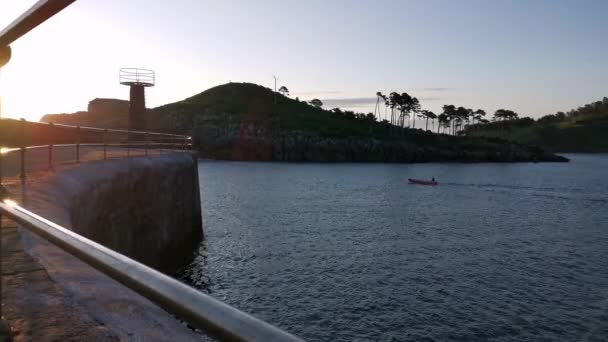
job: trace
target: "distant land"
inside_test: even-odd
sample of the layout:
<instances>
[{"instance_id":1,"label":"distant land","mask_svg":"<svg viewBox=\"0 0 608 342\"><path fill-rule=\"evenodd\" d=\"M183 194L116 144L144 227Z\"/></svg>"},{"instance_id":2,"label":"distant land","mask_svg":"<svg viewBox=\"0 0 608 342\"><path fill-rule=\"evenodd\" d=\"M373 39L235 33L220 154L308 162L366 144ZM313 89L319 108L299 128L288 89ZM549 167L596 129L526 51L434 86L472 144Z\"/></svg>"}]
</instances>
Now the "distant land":
<instances>
[{"instance_id":1,"label":"distant land","mask_svg":"<svg viewBox=\"0 0 608 342\"><path fill-rule=\"evenodd\" d=\"M565 152L575 152L608 153L608 98L604 97L601 101L597 101L569 111L546 115L536 120L528 118L471 125L465 131L468 136L491 137L499 137L525 144L539 146L550 151Z\"/></svg>"},{"instance_id":2,"label":"distant land","mask_svg":"<svg viewBox=\"0 0 608 342\"><path fill-rule=\"evenodd\" d=\"M396 127L385 121L377 122L373 114L360 114L347 111L322 109L317 102L308 103L251 83L229 83L214 87L187 99L148 110L148 129L154 131L166 131L193 135L197 149L204 158L228 160L245 160L311 162L505 162L532 161L569 161L527 142L510 141L498 136L453 136L419 129ZM95 99L89 103L88 111L69 114L57 114L45 115L40 121L67 124L111 128L126 128L128 121L128 101L109 99Z\"/></svg>"}]
</instances>

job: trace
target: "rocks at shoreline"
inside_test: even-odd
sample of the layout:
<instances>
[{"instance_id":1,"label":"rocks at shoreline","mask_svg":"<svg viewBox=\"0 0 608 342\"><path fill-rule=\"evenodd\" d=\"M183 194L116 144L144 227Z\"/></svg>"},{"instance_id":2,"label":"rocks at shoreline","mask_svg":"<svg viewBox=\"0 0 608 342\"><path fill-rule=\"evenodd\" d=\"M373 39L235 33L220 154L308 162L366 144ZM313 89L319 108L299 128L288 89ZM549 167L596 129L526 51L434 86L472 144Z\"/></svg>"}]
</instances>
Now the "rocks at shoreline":
<instances>
[{"instance_id":1,"label":"rocks at shoreline","mask_svg":"<svg viewBox=\"0 0 608 342\"><path fill-rule=\"evenodd\" d=\"M538 148L516 144L504 141L495 141L484 139L446 136L420 131L409 139L382 140L364 137L348 137L344 138L326 137L300 131L288 131L270 132L264 128L251 124L244 127L220 127L207 125L201 126L194 131L195 148L200 151L201 157L213 159L231 160L309 162L377 162L400 163L445 162L527 162L531 161L548 162L568 162L566 158L546 152ZM422 140L431 140L426 143Z\"/></svg>"}]
</instances>

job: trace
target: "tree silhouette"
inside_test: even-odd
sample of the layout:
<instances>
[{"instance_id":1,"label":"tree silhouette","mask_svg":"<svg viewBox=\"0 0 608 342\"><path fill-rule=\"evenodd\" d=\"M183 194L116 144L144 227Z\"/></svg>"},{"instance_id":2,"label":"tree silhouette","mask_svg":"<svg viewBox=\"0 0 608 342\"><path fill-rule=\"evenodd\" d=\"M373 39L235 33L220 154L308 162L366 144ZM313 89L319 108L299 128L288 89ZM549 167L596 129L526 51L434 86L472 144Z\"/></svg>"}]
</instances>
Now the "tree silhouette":
<instances>
[{"instance_id":1,"label":"tree silhouette","mask_svg":"<svg viewBox=\"0 0 608 342\"><path fill-rule=\"evenodd\" d=\"M415 115L412 115L413 123L412 127L415 128L415 122L416 116L421 110L421 106L418 99L416 97L412 97L410 103L410 112L411 112Z\"/></svg>"},{"instance_id":2,"label":"tree silhouette","mask_svg":"<svg viewBox=\"0 0 608 342\"><path fill-rule=\"evenodd\" d=\"M480 121L481 120L485 117L486 113L483 109L477 109L474 113L474 120Z\"/></svg>"},{"instance_id":3,"label":"tree silhouette","mask_svg":"<svg viewBox=\"0 0 608 342\"><path fill-rule=\"evenodd\" d=\"M447 123L449 128L451 127L453 122L456 117L456 107L453 105L444 105L443 107L443 111L445 123ZM452 135L454 130L452 127Z\"/></svg>"},{"instance_id":4,"label":"tree silhouette","mask_svg":"<svg viewBox=\"0 0 608 342\"><path fill-rule=\"evenodd\" d=\"M443 128L445 133L445 129L450 127L450 120L448 114L446 114L446 106L444 106L444 112L440 114L437 116L438 122L437 133L440 133L440 128Z\"/></svg>"},{"instance_id":5,"label":"tree silhouette","mask_svg":"<svg viewBox=\"0 0 608 342\"><path fill-rule=\"evenodd\" d=\"M395 92L391 92L387 100L386 105L390 107L391 109L391 125L395 125L397 124L395 116L395 108L396 108L400 105L401 101L401 96L399 93Z\"/></svg>"},{"instance_id":6,"label":"tree silhouette","mask_svg":"<svg viewBox=\"0 0 608 342\"><path fill-rule=\"evenodd\" d=\"M460 128L461 130L465 121L468 121L470 110L463 107L458 107L455 113L456 117L456 121L455 126L456 128L455 133L456 135L459 131Z\"/></svg>"},{"instance_id":7,"label":"tree silhouette","mask_svg":"<svg viewBox=\"0 0 608 342\"><path fill-rule=\"evenodd\" d=\"M321 108L323 106L323 102L321 100L314 98L316 99L311 100L309 103L313 106L317 108Z\"/></svg>"},{"instance_id":8,"label":"tree silhouette","mask_svg":"<svg viewBox=\"0 0 608 342\"><path fill-rule=\"evenodd\" d=\"M285 96L289 96L289 91L287 87L285 86L281 86L278 91L280 93Z\"/></svg>"},{"instance_id":9,"label":"tree silhouette","mask_svg":"<svg viewBox=\"0 0 608 342\"><path fill-rule=\"evenodd\" d=\"M376 95L376 103L374 111L374 115L378 117L380 117L380 101L383 97L383 95L381 92L377 92Z\"/></svg>"},{"instance_id":10,"label":"tree silhouette","mask_svg":"<svg viewBox=\"0 0 608 342\"><path fill-rule=\"evenodd\" d=\"M421 114L426 120L426 125L425 130L429 131L428 130L428 123L429 119L433 120L437 118L437 115L431 111L427 110L423 110L422 112L421 110Z\"/></svg>"},{"instance_id":11,"label":"tree silhouette","mask_svg":"<svg viewBox=\"0 0 608 342\"><path fill-rule=\"evenodd\" d=\"M406 116L409 120L411 109L411 105L413 100L411 96L408 94L404 92L399 96L399 100L398 107L400 115L399 118L400 119L399 124L400 127L404 129L405 125Z\"/></svg>"},{"instance_id":12,"label":"tree silhouette","mask_svg":"<svg viewBox=\"0 0 608 342\"><path fill-rule=\"evenodd\" d=\"M506 121L518 118L518 114L513 111L509 110L502 109L498 109L494 114L494 118L499 121L502 121L501 128L502 133L503 137L506 135L506 130L507 126L505 121Z\"/></svg>"},{"instance_id":13,"label":"tree silhouette","mask_svg":"<svg viewBox=\"0 0 608 342\"><path fill-rule=\"evenodd\" d=\"M498 109L495 113L494 116L497 120L501 121L510 120L518 118L518 114L513 111L509 110L502 109Z\"/></svg>"}]
</instances>

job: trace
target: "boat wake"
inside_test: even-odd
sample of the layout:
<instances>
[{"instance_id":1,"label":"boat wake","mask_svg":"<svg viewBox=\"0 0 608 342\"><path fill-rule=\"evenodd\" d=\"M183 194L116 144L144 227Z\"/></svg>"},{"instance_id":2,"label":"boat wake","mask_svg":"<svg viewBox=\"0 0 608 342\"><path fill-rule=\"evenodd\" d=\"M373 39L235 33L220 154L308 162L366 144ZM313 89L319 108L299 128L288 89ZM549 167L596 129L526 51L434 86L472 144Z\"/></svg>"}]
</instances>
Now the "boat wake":
<instances>
[{"instance_id":1,"label":"boat wake","mask_svg":"<svg viewBox=\"0 0 608 342\"><path fill-rule=\"evenodd\" d=\"M540 187L517 185L498 184L486 183L466 183L444 182L443 185L447 186L460 187L475 188L488 191L509 191L507 192L520 191L525 192L532 196L550 198L564 200L589 201L599 203L608 203L608 197L600 194L596 195L590 197L588 192L583 189L573 188Z\"/></svg>"}]
</instances>

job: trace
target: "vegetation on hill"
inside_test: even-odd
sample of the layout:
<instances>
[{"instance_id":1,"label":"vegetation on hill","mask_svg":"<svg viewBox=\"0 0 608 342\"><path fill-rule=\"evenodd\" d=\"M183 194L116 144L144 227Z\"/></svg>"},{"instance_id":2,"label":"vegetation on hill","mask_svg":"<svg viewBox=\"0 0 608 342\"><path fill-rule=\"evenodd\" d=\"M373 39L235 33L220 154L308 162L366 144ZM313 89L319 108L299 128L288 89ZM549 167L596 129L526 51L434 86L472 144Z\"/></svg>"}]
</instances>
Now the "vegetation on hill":
<instances>
[{"instance_id":1,"label":"vegetation on hill","mask_svg":"<svg viewBox=\"0 0 608 342\"><path fill-rule=\"evenodd\" d=\"M516 116L506 120L501 120L496 117L494 121L481 124L468 125L463 133L468 136L495 137L511 140L519 143L540 146L548 150L562 152L608 152L608 98L604 97L602 101L598 101L567 112L557 112L556 114L546 115L536 120L528 117L520 118Z\"/></svg>"},{"instance_id":2,"label":"vegetation on hill","mask_svg":"<svg viewBox=\"0 0 608 342\"><path fill-rule=\"evenodd\" d=\"M308 102L292 99L281 93L276 93L269 89L255 84L247 83L231 83L211 88L201 93L181 101L159 107L153 110L154 121L164 121L163 126L182 131L186 131L188 127L197 126L202 122L209 124L219 123L226 118L217 114L225 114L233 120L256 123L271 129L311 131L327 137L366 136L385 137L384 131L380 130L380 125L371 114L366 115L337 109L330 111L321 108L322 102L317 99Z\"/></svg>"},{"instance_id":3,"label":"vegetation on hill","mask_svg":"<svg viewBox=\"0 0 608 342\"><path fill-rule=\"evenodd\" d=\"M198 148L205 157L221 159L308 161L512 161L539 160L562 160L537 148L518 144L495 138L453 136L425 129L439 121L437 127L453 133L461 130L470 113L478 120L486 113L481 110L471 111L461 107L445 106L442 115L423 110L418 100L405 93L392 93L386 97L380 93L375 113L362 114L338 109L324 110L319 99L306 102L290 98L287 87L281 87L279 92L251 83L229 83L209 89L187 99L148 110L147 123L149 130L192 134ZM80 125L99 126L99 116L80 114ZM415 123L410 117L426 118L424 129L414 129ZM385 106L383 114L391 113L391 120L382 119L381 97ZM49 116L44 119L50 121L56 118Z\"/></svg>"}]
</instances>

